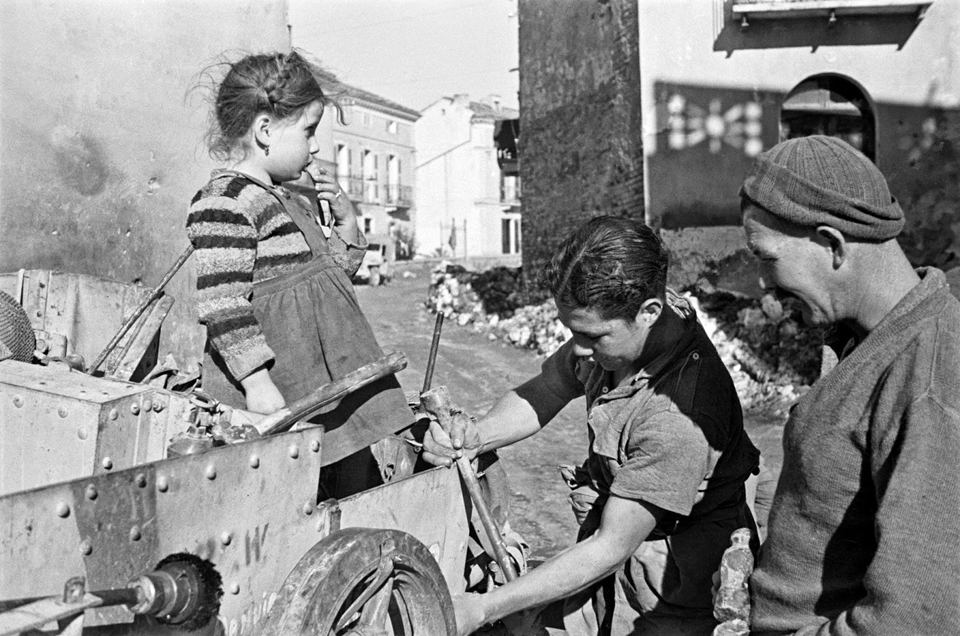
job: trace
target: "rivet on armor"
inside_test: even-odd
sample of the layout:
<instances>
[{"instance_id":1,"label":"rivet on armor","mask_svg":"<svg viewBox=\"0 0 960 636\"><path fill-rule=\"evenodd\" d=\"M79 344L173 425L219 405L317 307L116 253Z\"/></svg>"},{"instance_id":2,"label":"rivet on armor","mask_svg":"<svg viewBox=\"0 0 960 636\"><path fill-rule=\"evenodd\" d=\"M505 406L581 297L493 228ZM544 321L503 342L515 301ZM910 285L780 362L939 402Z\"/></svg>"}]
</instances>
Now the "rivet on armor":
<instances>
[{"instance_id":1,"label":"rivet on armor","mask_svg":"<svg viewBox=\"0 0 960 636\"><path fill-rule=\"evenodd\" d=\"M111 470L113 466L113 462L112 461L109 457L105 457L102 461L102 467L106 470Z\"/></svg>"},{"instance_id":2,"label":"rivet on armor","mask_svg":"<svg viewBox=\"0 0 960 636\"><path fill-rule=\"evenodd\" d=\"M140 411L140 406L137 404L132 404L130 408L132 414L134 415L138 415Z\"/></svg>"},{"instance_id":3,"label":"rivet on armor","mask_svg":"<svg viewBox=\"0 0 960 636\"><path fill-rule=\"evenodd\" d=\"M56 507L56 513L59 517L64 518L68 517L70 513L70 509L69 505L65 502L59 502Z\"/></svg>"},{"instance_id":4,"label":"rivet on armor","mask_svg":"<svg viewBox=\"0 0 960 636\"><path fill-rule=\"evenodd\" d=\"M311 451L315 452L315 453L320 451L321 445L319 440L313 439L315 440L312 440L310 445Z\"/></svg>"},{"instance_id":5,"label":"rivet on armor","mask_svg":"<svg viewBox=\"0 0 960 636\"><path fill-rule=\"evenodd\" d=\"M83 540L80 545L80 551L82 555L87 556L91 554L93 550L91 543L87 540Z\"/></svg>"},{"instance_id":6,"label":"rivet on armor","mask_svg":"<svg viewBox=\"0 0 960 636\"><path fill-rule=\"evenodd\" d=\"M139 526L135 525L131 527L129 534L131 541L139 541L142 536Z\"/></svg>"},{"instance_id":7,"label":"rivet on armor","mask_svg":"<svg viewBox=\"0 0 960 636\"><path fill-rule=\"evenodd\" d=\"M153 403L153 410L156 412L160 412L164 409L164 405L162 402L158 401Z\"/></svg>"},{"instance_id":8,"label":"rivet on armor","mask_svg":"<svg viewBox=\"0 0 960 636\"><path fill-rule=\"evenodd\" d=\"M226 531L221 534L220 539L221 543L225 546L229 545L232 540L232 535Z\"/></svg>"},{"instance_id":9,"label":"rivet on armor","mask_svg":"<svg viewBox=\"0 0 960 636\"><path fill-rule=\"evenodd\" d=\"M210 480L214 480L217 474L215 466L211 464L206 467L205 476Z\"/></svg>"},{"instance_id":10,"label":"rivet on armor","mask_svg":"<svg viewBox=\"0 0 960 636\"><path fill-rule=\"evenodd\" d=\"M114 408L110 410L109 414L109 418L110 420L115 421L119 416L118 410Z\"/></svg>"},{"instance_id":11,"label":"rivet on armor","mask_svg":"<svg viewBox=\"0 0 960 636\"><path fill-rule=\"evenodd\" d=\"M14 406L18 408L22 407L24 402L23 398L20 396L15 396L13 400Z\"/></svg>"},{"instance_id":12,"label":"rivet on armor","mask_svg":"<svg viewBox=\"0 0 960 636\"><path fill-rule=\"evenodd\" d=\"M82 427L78 427L77 431L77 435L80 440L86 440L88 436L88 434L86 428Z\"/></svg>"},{"instance_id":13,"label":"rivet on armor","mask_svg":"<svg viewBox=\"0 0 960 636\"><path fill-rule=\"evenodd\" d=\"M167 492L169 485L168 480L166 476L159 476L156 481L157 489L161 492Z\"/></svg>"},{"instance_id":14,"label":"rivet on armor","mask_svg":"<svg viewBox=\"0 0 960 636\"><path fill-rule=\"evenodd\" d=\"M149 411L153 409L153 405L152 400L148 399L144 401L143 406L143 410L145 411Z\"/></svg>"},{"instance_id":15,"label":"rivet on armor","mask_svg":"<svg viewBox=\"0 0 960 636\"><path fill-rule=\"evenodd\" d=\"M59 407L58 410L58 415L62 418L66 418L68 414L67 409L63 407Z\"/></svg>"},{"instance_id":16,"label":"rivet on armor","mask_svg":"<svg viewBox=\"0 0 960 636\"><path fill-rule=\"evenodd\" d=\"M290 457L294 459L298 458L299 454L299 450L297 446L293 445L291 445L288 450L288 453Z\"/></svg>"},{"instance_id":17,"label":"rivet on armor","mask_svg":"<svg viewBox=\"0 0 960 636\"><path fill-rule=\"evenodd\" d=\"M259 467L260 463L259 457L256 455L251 455L249 461L249 463L250 467L255 469Z\"/></svg>"},{"instance_id":18,"label":"rivet on armor","mask_svg":"<svg viewBox=\"0 0 960 636\"><path fill-rule=\"evenodd\" d=\"M135 482L138 487L142 488L146 487L147 483L147 479L145 473L137 473L135 477Z\"/></svg>"},{"instance_id":19,"label":"rivet on armor","mask_svg":"<svg viewBox=\"0 0 960 636\"><path fill-rule=\"evenodd\" d=\"M230 586L229 590L231 594L237 595L240 591L240 587L239 583L234 582L230 584Z\"/></svg>"},{"instance_id":20,"label":"rivet on armor","mask_svg":"<svg viewBox=\"0 0 960 636\"><path fill-rule=\"evenodd\" d=\"M98 492L94 484L89 484L85 490L85 496L90 500L94 500L98 497Z\"/></svg>"},{"instance_id":21,"label":"rivet on armor","mask_svg":"<svg viewBox=\"0 0 960 636\"><path fill-rule=\"evenodd\" d=\"M304 502L302 509L304 514L308 516L312 514L313 510L313 505L309 502L305 503Z\"/></svg>"}]
</instances>

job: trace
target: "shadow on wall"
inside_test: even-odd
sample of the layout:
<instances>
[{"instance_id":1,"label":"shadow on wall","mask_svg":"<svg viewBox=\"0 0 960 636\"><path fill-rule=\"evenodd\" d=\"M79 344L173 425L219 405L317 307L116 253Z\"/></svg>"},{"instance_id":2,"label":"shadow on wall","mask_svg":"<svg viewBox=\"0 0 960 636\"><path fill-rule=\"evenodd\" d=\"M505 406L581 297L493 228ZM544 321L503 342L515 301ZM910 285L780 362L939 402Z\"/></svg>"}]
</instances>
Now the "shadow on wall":
<instances>
[{"instance_id":1,"label":"shadow on wall","mask_svg":"<svg viewBox=\"0 0 960 636\"><path fill-rule=\"evenodd\" d=\"M655 82L657 139L646 160L649 179L649 214L654 224L666 229L740 224L738 190L756 155L778 143L780 135L780 106L785 95L710 86ZM892 194L899 199L907 217L907 227L901 240L912 262L947 267L960 261L960 224L956 223L956 210L960 208L960 111L890 103L874 103L877 164L888 179Z\"/></svg>"},{"instance_id":2,"label":"shadow on wall","mask_svg":"<svg viewBox=\"0 0 960 636\"><path fill-rule=\"evenodd\" d=\"M646 160L649 182L649 216L666 229L696 226L738 225L740 216L737 192L755 157L763 150L776 144L779 139L779 107L784 97L783 93L739 90L724 87L656 82L654 88L656 99L656 143Z\"/></svg>"},{"instance_id":3,"label":"shadow on wall","mask_svg":"<svg viewBox=\"0 0 960 636\"><path fill-rule=\"evenodd\" d=\"M22 237L28 244L0 259L1 271L15 271L21 268L34 268L77 271L129 282L140 282L155 252L153 242L144 239L141 230L139 195L135 187L110 158L96 139L60 126L45 137L23 129L5 139L5 156L32 156L32 162L4 162L0 174L4 181L22 186L3 191L4 231L10 236Z\"/></svg>"},{"instance_id":4,"label":"shadow on wall","mask_svg":"<svg viewBox=\"0 0 960 636\"><path fill-rule=\"evenodd\" d=\"M853 46L896 45L900 50L909 39L919 24L918 11L908 6L909 11L904 13L881 13L873 15L845 15L842 8L837 9L834 20L830 21L830 11L826 9L815 14L782 18L758 18L746 13L746 26L743 13L733 14L734 3L740 9L748 12L750 3L742 0L714 0L722 5L723 24L715 38L713 50L726 52L728 58L737 50L766 49L780 49L790 47L809 47L814 52L821 46ZM919 1L916 5L929 5Z\"/></svg>"}]
</instances>

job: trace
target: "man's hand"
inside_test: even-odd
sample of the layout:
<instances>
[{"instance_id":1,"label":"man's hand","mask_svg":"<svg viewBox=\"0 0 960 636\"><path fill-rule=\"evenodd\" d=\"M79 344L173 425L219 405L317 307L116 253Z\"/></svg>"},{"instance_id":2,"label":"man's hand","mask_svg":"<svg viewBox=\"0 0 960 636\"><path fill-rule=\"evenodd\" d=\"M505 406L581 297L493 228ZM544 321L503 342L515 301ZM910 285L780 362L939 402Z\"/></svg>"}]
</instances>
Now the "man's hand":
<instances>
[{"instance_id":1,"label":"man's hand","mask_svg":"<svg viewBox=\"0 0 960 636\"><path fill-rule=\"evenodd\" d=\"M454 607L457 627L458 632L458 636L468 636L476 631L486 622L483 615L482 600L481 596L477 594L465 594L456 596L452 599Z\"/></svg>"},{"instance_id":2,"label":"man's hand","mask_svg":"<svg viewBox=\"0 0 960 636\"><path fill-rule=\"evenodd\" d=\"M478 427L471 417L464 413L459 413L450 417L450 422L445 429L439 421L433 420L423 439L423 458L429 463L440 466L452 466L456 459L464 455L471 460L477 456L481 449L481 441Z\"/></svg>"}]
</instances>

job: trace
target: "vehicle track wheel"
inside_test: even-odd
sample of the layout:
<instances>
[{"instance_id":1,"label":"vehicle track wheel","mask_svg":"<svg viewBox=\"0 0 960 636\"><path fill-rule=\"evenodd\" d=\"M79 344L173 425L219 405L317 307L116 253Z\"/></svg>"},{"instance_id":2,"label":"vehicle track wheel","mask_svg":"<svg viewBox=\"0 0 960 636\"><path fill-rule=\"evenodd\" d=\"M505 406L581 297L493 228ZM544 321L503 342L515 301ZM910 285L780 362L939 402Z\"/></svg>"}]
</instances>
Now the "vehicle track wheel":
<instances>
[{"instance_id":1,"label":"vehicle track wheel","mask_svg":"<svg viewBox=\"0 0 960 636\"><path fill-rule=\"evenodd\" d=\"M454 611L447 585L437 563L424 545L412 536L401 531L363 528L347 528L330 534L312 548L289 574L264 622L260 636L439 636L456 634Z\"/></svg>"}]
</instances>

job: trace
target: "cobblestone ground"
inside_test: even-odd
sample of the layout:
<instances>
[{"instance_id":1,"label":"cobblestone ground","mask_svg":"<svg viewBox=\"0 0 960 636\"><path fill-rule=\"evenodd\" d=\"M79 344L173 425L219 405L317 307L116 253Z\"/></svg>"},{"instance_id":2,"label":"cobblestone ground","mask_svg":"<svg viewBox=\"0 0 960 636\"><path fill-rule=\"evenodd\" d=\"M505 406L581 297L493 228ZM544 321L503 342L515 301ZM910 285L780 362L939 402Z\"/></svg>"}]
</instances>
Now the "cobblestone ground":
<instances>
[{"instance_id":1,"label":"cobblestone ground","mask_svg":"<svg viewBox=\"0 0 960 636\"><path fill-rule=\"evenodd\" d=\"M510 513L511 525L531 545L531 559L537 561L547 558L573 543L577 526L566 502L567 490L559 476L557 465L579 463L585 456L586 434L582 416L585 406L581 399L570 405L548 426L538 434L500 452L509 475L513 496ZM535 354L491 341L467 328L447 323L444 327L433 379L433 386L446 385L460 407L477 416L485 413L499 396L539 371L540 360ZM429 268L423 265L407 268L408 276L396 275L388 284L377 287L356 286L359 301L383 349L405 352L409 366L398 375L405 390L419 390L423 382L435 319L423 306L429 284ZM746 421L748 432L765 457L768 468L778 475L782 459L781 445L782 421L760 414L747 414Z\"/></svg>"}]
</instances>

